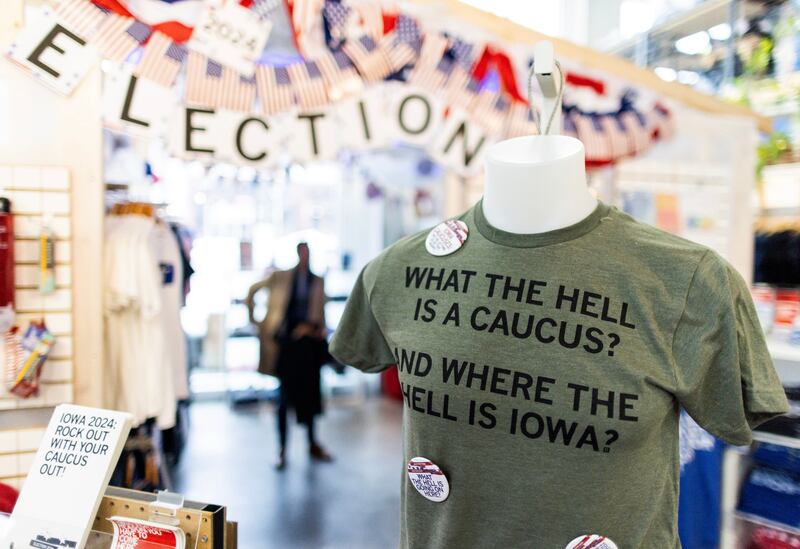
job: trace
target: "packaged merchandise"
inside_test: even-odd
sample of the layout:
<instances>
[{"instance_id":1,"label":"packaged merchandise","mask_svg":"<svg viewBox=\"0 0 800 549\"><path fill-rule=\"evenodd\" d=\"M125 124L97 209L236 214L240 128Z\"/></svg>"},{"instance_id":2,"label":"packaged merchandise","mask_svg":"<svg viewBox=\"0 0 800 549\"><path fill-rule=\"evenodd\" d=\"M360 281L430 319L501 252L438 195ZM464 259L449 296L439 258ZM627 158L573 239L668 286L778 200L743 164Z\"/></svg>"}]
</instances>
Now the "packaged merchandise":
<instances>
[{"instance_id":1,"label":"packaged merchandise","mask_svg":"<svg viewBox=\"0 0 800 549\"><path fill-rule=\"evenodd\" d=\"M768 285L760 284L751 288L751 292L759 321L765 333L770 333L773 327L775 317L776 301L776 293L775 288Z\"/></svg>"},{"instance_id":2,"label":"packaged merchandise","mask_svg":"<svg viewBox=\"0 0 800 549\"><path fill-rule=\"evenodd\" d=\"M748 549L800 549L800 536L768 527L758 527L752 534Z\"/></svg>"},{"instance_id":3,"label":"packaged merchandise","mask_svg":"<svg viewBox=\"0 0 800 549\"><path fill-rule=\"evenodd\" d=\"M47 328L43 321L38 322L31 322L24 334L19 335L16 327L6 334L5 349L6 363L5 367L6 383L9 392L20 397L26 398L37 394L42 368L50 353L55 343L55 337Z\"/></svg>"},{"instance_id":4,"label":"packaged merchandise","mask_svg":"<svg viewBox=\"0 0 800 549\"><path fill-rule=\"evenodd\" d=\"M186 544L186 535L180 528L159 523L124 517L115 516L109 519L113 523L114 533L111 549L184 549Z\"/></svg>"},{"instance_id":5,"label":"packaged merchandise","mask_svg":"<svg viewBox=\"0 0 800 549\"><path fill-rule=\"evenodd\" d=\"M776 291L775 308L775 314L772 332L776 338L785 341L790 340L800 309L800 290L794 289L781 288Z\"/></svg>"},{"instance_id":6,"label":"packaged merchandise","mask_svg":"<svg viewBox=\"0 0 800 549\"><path fill-rule=\"evenodd\" d=\"M800 449L775 444L765 443L759 443L753 454L753 459L759 464L768 467L781 470L800 475Z\"/></svg>"},{"instance_id":7,"label":"packaged merchandise","mask_svg":"<svg viewBox=\"0 0 800 549\"><path fill-rule=\"evenodd\" d=\"M793 528L800 528L800 475L768 467L757 466L749 474L742 488L738 510L739 512L751 515Z\"/></svg>"}]
</instances>

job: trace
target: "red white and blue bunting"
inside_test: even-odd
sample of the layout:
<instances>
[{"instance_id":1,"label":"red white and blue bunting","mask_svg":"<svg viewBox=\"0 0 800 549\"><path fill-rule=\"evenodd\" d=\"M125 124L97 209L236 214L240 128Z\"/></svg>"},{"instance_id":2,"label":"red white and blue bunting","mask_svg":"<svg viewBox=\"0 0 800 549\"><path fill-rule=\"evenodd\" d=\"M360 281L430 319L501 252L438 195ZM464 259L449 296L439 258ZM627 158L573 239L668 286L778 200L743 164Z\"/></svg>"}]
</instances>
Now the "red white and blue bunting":
<instances>
[{"instance_id":1,"label":"red white and blue bunting","mask_svg":"<svg viewBox=\"0 0 800 549\"><path fill-rule=\"evenodd\" d=\"M175 155L269 166L289 154L295 161L334 157L341 148L383 147L399 141L425 147L435 159L465 173L478 170L480 155L491 141L536 133L526 98L521 93L531 55L517 48L459 36L377 2L317 0L171 0L56 0L38 16L31 18L6 55L44 83L68 95L101 57L106 62L105 121L110 128L142 136L167 138ZM563 61L566 68L563 131L583 141L589 166L605 165L640 153L673 132L671 113L658 99ZM298 55L270 56L269 37L288 26Z\"/></svg>"}]
</instances>

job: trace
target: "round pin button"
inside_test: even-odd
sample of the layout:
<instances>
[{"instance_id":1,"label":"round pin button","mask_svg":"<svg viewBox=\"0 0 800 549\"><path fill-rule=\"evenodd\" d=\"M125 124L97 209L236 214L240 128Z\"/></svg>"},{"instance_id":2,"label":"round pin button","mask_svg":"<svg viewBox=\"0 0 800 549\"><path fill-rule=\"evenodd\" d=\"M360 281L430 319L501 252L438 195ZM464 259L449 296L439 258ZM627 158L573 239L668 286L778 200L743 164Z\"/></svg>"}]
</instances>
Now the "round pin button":
<instances>
[{"instance_id":1,"label":"round pin button","mask_svg":"<svg viewBox=\"0 0 800 549\"><path fill-rule=\"evenodd\" d=\"M606 537L595 534L586 534L574 539L567 545L565 549L618 549L618 545Z\"/></svg>"},{"instance_id":2,"label":"round pin button","mask_svg":"<svg viewBox=\"0 0 800 549\"><path fill-rule=\"evenodd\" d=\"M468 226L462 220L448 220L438 225L430 231L426 239L426 248L429 253L435 256L443 256L448 255L458 250L464 243L467 239L469 232Z\"/></svg>"},{"instance_id":3,"label":"round pin button","mask_svg":"<svg viewBox=\"0 0 800 549\"><path fill-rule=\"evenodd\" d=\"M409 461L407 466L408 478L417 491L424 497L430 501L439 502L446 500L449 495L449 484L447 478L440 468L434 463L428 459L423 457L414 457Z\"/></svg>"}]
</instances>

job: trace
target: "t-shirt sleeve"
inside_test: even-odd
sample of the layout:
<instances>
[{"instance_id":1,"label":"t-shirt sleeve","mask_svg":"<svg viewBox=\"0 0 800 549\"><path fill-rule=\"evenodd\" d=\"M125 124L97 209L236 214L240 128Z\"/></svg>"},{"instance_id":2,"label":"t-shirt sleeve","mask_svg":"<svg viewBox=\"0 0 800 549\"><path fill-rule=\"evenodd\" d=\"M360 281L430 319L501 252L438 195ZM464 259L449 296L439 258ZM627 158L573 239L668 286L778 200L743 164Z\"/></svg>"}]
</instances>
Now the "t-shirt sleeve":
<instances>
[{"instance_id":1,"label":"t-shirt sleeve","mask_svg":"<svg viewBox=\"0 0 800 549\"><path fill-rule=\"evenodd\" d=\"M349 298L343 315L334 333L330 346L330 352L340 362L353 366L365 372L379 372L397 363L387 343L384 335L377 321L370 303L370 297L369 270L375 268L375 264L369 264L359 275Z\"/></svg>"},{"instance_id":2,"label":"t-shirt sleeve","mask_svg":"<svg viewBox=\"0 0 800 549\"><path fill-rule=\"evenodd\" d=\"M714 252L707 252L698 265L689 287L683 312L677 324L673 340L673 354L677 385L676 394L679 404L706 430L729 443L739 445L749 444L752 440L752 429L765 421L788 411L788 403L783 388L774 368L748 287L737 271Z\"/></svg>"}]
</instances>

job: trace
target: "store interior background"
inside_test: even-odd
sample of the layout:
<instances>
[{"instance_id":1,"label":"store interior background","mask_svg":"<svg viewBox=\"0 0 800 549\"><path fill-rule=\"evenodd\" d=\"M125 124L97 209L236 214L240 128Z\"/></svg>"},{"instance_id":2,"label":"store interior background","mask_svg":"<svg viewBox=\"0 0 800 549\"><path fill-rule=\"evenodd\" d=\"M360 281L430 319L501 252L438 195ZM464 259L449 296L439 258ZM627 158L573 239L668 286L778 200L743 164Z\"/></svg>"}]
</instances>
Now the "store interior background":
<instances>
[{"instance_id":1,"label":"store interior background","mask_svg":"<svg viewBox=\"0 0 800 549\"><path fill-rule=\"evenodd\" d=\"M69 247L62 245L60 257L70 259L70 331L72 374L52 384L70 396L51 394L27 409L1 399L0 431L40 430L56 402L103 403L103 318L102 271L104 212L117 202L135 201L153 204L164 219L179 223L191 237L192 286L181 314L189 352L191 399L181 408L185 446L175 454L159 452L161 486L183 493L189 498L227 505L229 518L238 521L240 548L384 548L398 545L402 401L385 393L386 380L351 369L323 368L326 413L319 426L320 439L336 459L331 465L310 463L301 426L291 425L289 467L279 472L272 467L278 450L274 402L278 381L257 373L258 342L244 303L249 287L275 269L292 267L300 240L310 243L312 271L325 276L328 326L334 330L359 270L374 256L401 237L426 228L471 206L481 195L481 176L462 177L437 164L425 150L403 144L377 151L343 151L335 161L297 163L288 158L277 168L267 170L174 158L163 144L101 128L103 69L95 68L69 98L57 96L8 63L0 63L0 167L51 164L71 171ZM754 227L797 226L800 215L800 163L796 163L800 62L800 2L741 0L566 0L562 2L521 2L510 0L438 1L457 21L463 7L480 9L542 33L626 60L657 75L660 82L680 84L668 101L678 129L672 138L659 141L643 156L590 171L590 185L601 199L621 207L635 194L660 189L677 197L684 216L672 229L721 251L749 280L754 278ZM735 514L740 485L751 464L746 450L720 452L721 502L716 526L720 547L740 547L755 523ZM777 367L786 386L800 384L800 347L789 331L770 337ZM14 35L23 13L21 0L0 5L0 39L6 44ZM13 464L0 471L0 481L20 486L31 450L16 443ZM296 55L290 36L276 31L268 45L277 57ZM684 87L715 98L706 110L683 102ZM736 114L722 101L751 108L758 116ZM793 272L776 285L797 285ZM799 448L800 441L765 438Z\"/></svg>"}]
</instances>

